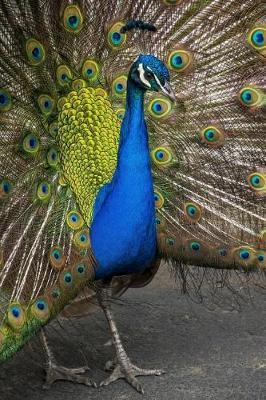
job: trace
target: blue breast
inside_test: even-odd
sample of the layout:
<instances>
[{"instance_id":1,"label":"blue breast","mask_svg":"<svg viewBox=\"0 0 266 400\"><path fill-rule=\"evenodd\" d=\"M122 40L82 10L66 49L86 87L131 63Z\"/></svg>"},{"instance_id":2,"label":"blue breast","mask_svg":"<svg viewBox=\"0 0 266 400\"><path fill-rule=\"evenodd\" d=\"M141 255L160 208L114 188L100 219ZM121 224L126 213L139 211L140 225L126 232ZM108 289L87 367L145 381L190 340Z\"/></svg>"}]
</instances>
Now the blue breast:
<instances>
[{"instance_id":1,"label":"blue breast","mask_svg":"<svg viewBox=\"0 0 266 400\"><path fill-rule=\"evenodd\" d=\"M96 199L93 222L91 228L91 239L92 249L98 265L96 271L96 279L104 279L112 276L143 271L151 264L155 257L156 251L156 238L154 196L148 141L148 135L143 112L143 99L144 93L139 91L129 80L127 99L127 108L121 130L117 169L114 175L112 182L101 189Z\"/></svg>"}]
</instances>

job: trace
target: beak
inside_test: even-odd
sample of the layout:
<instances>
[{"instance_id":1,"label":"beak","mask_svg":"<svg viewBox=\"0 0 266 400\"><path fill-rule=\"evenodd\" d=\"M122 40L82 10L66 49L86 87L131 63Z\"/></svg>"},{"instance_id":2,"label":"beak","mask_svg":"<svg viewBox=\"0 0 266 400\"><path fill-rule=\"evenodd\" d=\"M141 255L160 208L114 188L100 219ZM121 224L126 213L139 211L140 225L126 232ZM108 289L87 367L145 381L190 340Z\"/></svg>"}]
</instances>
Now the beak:
<instances>
[{"instance_id":1,"label":"beak","mask_svg":"<svg viewBox=\"0 0 266 400\"><path fill-rule=\"evenodd\" d=\"M169 82L167 81L165 81L164 87L161 83L158 77L154 74L155 79L159 87L163 94L165 94L171 101L176 102L176 100L177 100L174 92L171 87Z\"/></svg>"},{"instance_id":2,"label":"beak","mask_svg":"<svg viewBox=\"0 0 266 400\"><path fill-rule=\"evenodd\" d=\"M163 87L160 83L160 86L162 93L166 95L171 101L176 102L176 98L175 94L170 85L169 82L166 81Z\"/></svg>"}]
</instances>

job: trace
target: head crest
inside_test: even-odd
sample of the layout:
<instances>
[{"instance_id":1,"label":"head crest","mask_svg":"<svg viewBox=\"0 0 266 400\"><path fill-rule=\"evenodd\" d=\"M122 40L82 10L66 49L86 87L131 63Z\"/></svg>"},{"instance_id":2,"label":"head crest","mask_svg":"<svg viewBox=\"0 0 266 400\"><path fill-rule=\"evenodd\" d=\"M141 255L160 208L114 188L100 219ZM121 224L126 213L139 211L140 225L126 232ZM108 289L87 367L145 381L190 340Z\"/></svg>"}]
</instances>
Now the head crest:
<instances>
[{"instance_id":1,"label":"head crest","mask_svg":"<svg viewBox=\"0 0 266 400\"><path fill-rule=\"evenodd\" d=\"M125 33L131 30L135 29L146 30L154 32L157 31L157 28L153 25L149 23L146 23L140 20L130 20L120 29L120 33L124 34Z\"/></svg>"}]
</instances>

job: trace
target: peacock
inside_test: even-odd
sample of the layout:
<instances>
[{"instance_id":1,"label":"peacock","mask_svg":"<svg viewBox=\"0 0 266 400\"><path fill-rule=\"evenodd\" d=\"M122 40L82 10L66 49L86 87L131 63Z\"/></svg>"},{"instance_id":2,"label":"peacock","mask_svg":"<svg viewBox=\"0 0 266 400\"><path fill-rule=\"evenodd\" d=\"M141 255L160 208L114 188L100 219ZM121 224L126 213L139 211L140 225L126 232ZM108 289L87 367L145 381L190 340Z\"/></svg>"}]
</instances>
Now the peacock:
<instances>
[{"instance_id":1,"label":"peacock","mask_svg":"<svg viewBox=\"0 0 266 400\"><path fill-rule=\"evenodd\" d=\"M32 337L40 332L47 355L47 386L59 378L94 386L83 374L87 368L67 369L57 365L45 335L45 326L86 290L93 290L107 318L116 351L116 359L109 377L101 384L106 385L124 377L137 391L144 391L136 376L141 375L160 375L163 370L144 370L132 364L121 342L111 308L111 299L114 294L121 295L127 288L147 285L156 273L162 260L170 265L177 278L185 279L188 270L236 270L249 280L258 275L265 285L266 251L266 150L265 141L266 119L266 84L265 71L266 49L266 4L264 0L58 0L2 0L0 7L0 253L0 359L3 363L12 356Z\"/></svg>"}]
</instances>

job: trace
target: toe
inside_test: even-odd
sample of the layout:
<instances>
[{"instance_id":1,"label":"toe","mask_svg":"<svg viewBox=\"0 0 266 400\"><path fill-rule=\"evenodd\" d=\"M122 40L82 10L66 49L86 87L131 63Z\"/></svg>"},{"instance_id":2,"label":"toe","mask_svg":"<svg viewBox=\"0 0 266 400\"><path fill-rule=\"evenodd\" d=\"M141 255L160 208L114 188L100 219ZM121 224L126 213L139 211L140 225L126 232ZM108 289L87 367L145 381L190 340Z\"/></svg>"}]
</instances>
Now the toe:
<instances>
[{"instance_id":1,"label":"toe","mask_svg":"<svg viewBox=\"0 0 266 400\"><path fill-rule=\"evenodd\" d=\"M128 374L126 377L127 382L140 393L143 394L144 394L144 390L142 385L141 384L132 374Z\"/></svg>"},{"instance_id":2,"label":"toe","mask_svg":"<svg viewBox=\"0 0 266 400\"><path fill-rule=\"evenodd\" d=\"M121 378L124 378L124 376L121 372L120 367L116 367L108 378L101 382L100 386L105 386L109 385L109 384L114 382Z\"/></svg>"},{"instance_id":3,"label":"toe","mask_svg":"<svg viewBox=\"0 0 266 400\"><path fill-rule=\"evenodd\" d=\"M100 383L100 386L106 386L117 380L122 378L126 380L132 387L140 393L144 395L144 391L143 387L136 377L139 376L143 376L154 375L159 376L166 372L160 369L143 369L139 368L134 365L128 359L128 362L122 365L111 362L106 362L106 370L109 370L115 366L110 376L106 379Z\"/></svg>"},{"instance_id":4,"label":"toe","mask_svg":"<svg viewBox=\"0 0 266 400\"><path fill-rule=\"evenodd\" d=\"M82 374L90 370L91 369L87 366L83 366L85 367L73 368L68 368L70 369L63 367L61 367L63 372L64 370L66 373L77 374Z\"/></svg>"},{"instance_id":5,"label":"toe","mask_svg":"<svg viewBox=\"0 0 266 400\"><path fill-rule=\"evenodd\" d=\"M159 376L164 374L167 372L164 370L154 370L154 375Z\"/></svg>"},{"instance_id":6,"label":"toe","mask_svg":"<svg viewBox=\"0 0 266 400\"><path fill-rule=\"evenodd\" d=\"M68 368L51 364L47 370L46 375L46 382L44 386L45 389L49 389L54 381L68 381L81 384L92 387L97 387L96 383L92 381L87 377L83 375L83 374L89 370L89 367L85 366L86 367L68 369Z\"/></svg>"},{"instance_id":7,"label":"toe","mask_svg":"<svg viewBox=\"0 0 266 400\"><path fill-rule=\"evenodd\" d=\"M104 369L107 372L111 372L115 369L116 365L116 362L114 361L110 360L106 362Z\"/></svg>"}]
</instances>

